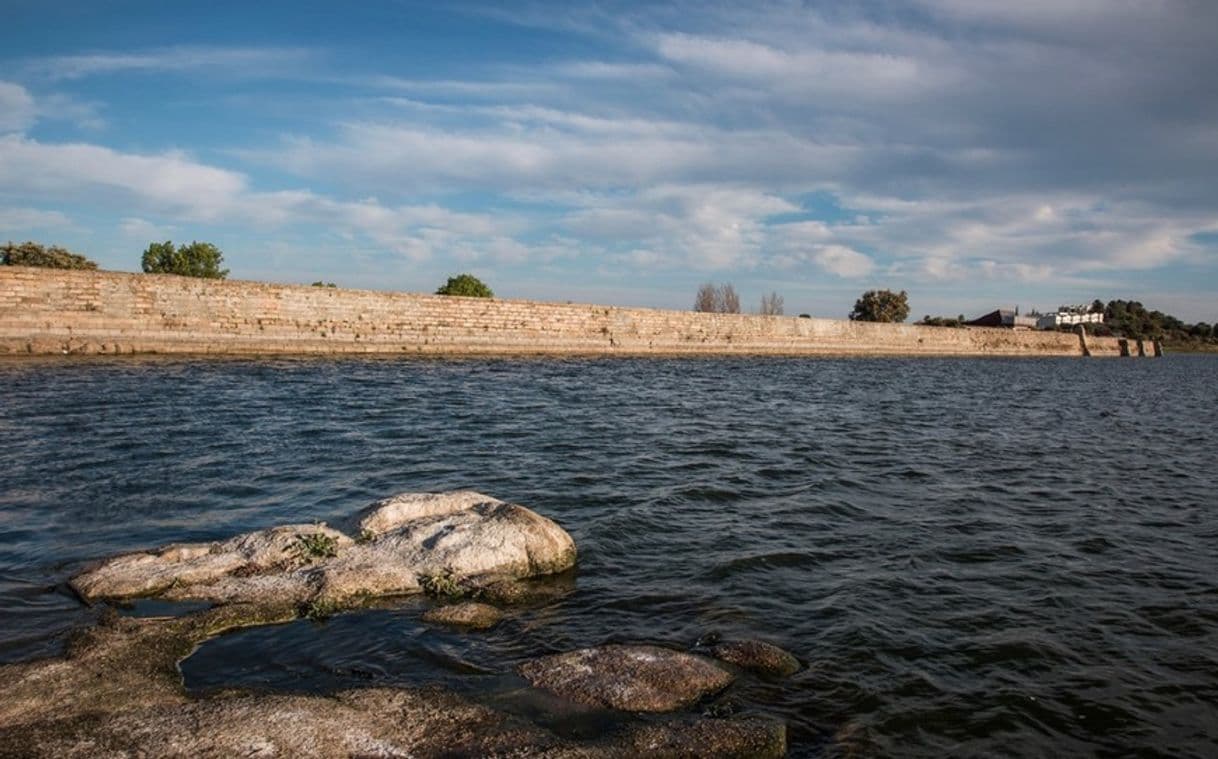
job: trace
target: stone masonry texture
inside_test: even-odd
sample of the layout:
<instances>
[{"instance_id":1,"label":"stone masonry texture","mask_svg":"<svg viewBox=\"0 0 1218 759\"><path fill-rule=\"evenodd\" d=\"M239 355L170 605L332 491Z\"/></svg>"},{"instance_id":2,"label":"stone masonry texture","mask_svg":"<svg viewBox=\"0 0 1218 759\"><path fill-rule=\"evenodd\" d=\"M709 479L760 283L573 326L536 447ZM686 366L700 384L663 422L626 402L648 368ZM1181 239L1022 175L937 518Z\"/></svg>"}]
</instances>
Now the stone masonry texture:
<instances>
[{"instance_id":1,"label":"stone masonry texture","mask_svg":"<svg viewBox=\"0 0 1218 759\"><path fill-rule=\"evenodd\" d=\"M0 266L0 355L175 353L180 354L226 354L571 355L843 355L1082 356L1080 339L1075 334L976 328L960 329L775 316L734 315L497 299L482 299L96 271L73 271ZM1087 340L1092 355L1120 355L1116 339L1091 337Z\"/></svg>"}]
</instances>

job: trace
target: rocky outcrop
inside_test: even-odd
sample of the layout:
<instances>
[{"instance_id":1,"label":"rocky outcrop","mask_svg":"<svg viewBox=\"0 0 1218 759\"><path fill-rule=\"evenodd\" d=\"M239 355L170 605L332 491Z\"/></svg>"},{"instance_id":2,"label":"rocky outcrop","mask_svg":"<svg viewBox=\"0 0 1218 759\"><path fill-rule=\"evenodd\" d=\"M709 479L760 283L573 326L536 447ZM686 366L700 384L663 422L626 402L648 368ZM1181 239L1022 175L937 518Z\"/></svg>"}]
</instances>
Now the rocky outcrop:
<instances>
[{"instance_id":1,"label":"rocky outcrop","mask_svg":"<svg viewBox=\"0 0 1218 759\"><path fill-rule=\"evenodd\" d=\"M498 623L503 616L499 609L487 604L475 602L465 602L436 607L423 614L422 618L424 622L480 630L489 629Z\"/></svg>"},{"instance_id":2,"label":"rocky outcrop","mask_svg":"<svg viewBox=\"0 0 1218 759\"><path fill-rule=\"evenodd\" d=\"M734 679L732 675L706 658L655 646L606 645L538 658L522 664L517 670L534 685L583 704L633 712L668 712L689 706L703 697L727 687Z\"/></svg>"},{"instance_id":3,"label":"rocky outcrop","mask_svg":"<svg viewBox=\"0 0 1218 759\"><path fill-rule=\"evenodd\" d=\"M569 592L576 546L557 524L527 509L467 490L444 494L406 494L381 501L352 518L361 533L358 540L324 525L286 525L207 543L182 544L111 558L73 577L70 584L84 600L154 597L209 600L220 605L181 617L131 619L103 613L103 622L73 637L65 657L0 666L0 757L185 756L454 756L614 757L628 755L771 757L786 753L785 726L767 719L709 719L690 715L664 720L630 718L594 741L566 738L525 720L437 688L366 688L327 695L223 693L192 699L184 692L178 664L208 638L236 628L289 621L302 615L321 616L384 596L423 591L438 595L473 593L502 602L540 601ZM729 685L734 676L706 658L652 646L607 646L532 660L519 671L537 686L584 705L638 712L663 712L683 708ZM429 621L473 627L494 625L500 614L494 607L469 601L437 606L424 616Z\"/></svg>"},{"instance_id":4,"label":"rocky outcrop","mask_svg":"<svg viewBox=\"0 0 1218 759\"><path fill-rule=\"evenodd\" d=\"M710 648L710 654L714 657L740 667L773 677L784 677L794 673L800 669L799 661L790 653L779 647L759 640L734 641L720 642Z\"/></svg>"},{"instance_id":5,"label":"rocky outcrop","mask_svg":"<svg viewBox=\"0 0 1218 759\"><path fill-rule=\"evenodd\" d=\"M174 545L158 550L113 558L74 577L69 584L86 600L156 596L177 600L203 600L215 603L322 603L333 606L373 597L421 592L423 579L442 575L469 588L561 572L574 566L576 555L573 539L554 522L523 507L467 490L441 494L408 493L373 504L360 517L361 541L322 525L291 525L253 532L220 542Z\"/></svg>"}]
</instances>

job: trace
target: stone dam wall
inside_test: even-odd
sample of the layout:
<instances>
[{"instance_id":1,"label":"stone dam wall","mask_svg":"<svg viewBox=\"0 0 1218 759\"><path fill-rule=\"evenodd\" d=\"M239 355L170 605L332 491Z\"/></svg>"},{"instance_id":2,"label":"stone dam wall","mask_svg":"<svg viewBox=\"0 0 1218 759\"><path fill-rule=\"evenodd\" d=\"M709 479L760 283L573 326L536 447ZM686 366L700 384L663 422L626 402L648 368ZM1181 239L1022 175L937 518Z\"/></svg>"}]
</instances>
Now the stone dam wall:
<instances>
[{"instance_id":1,"label":"stone dam wall","mask_svg":"<svg viewBox=\"0 0 1218 759\"><path fill-rule=\"evenodd\" d=\"M173 353L182 354L226 354L571 355L672 355L1071 356L1084 356L1083 342L1074 334L978 328L959 329L776 316L731 315L513 300L465 298L98 271L71 271L0 266L0 355ZM1090 337L1086 341L1088 355L1155 355L1117 339Z\"/></svg>"}]
</instances>

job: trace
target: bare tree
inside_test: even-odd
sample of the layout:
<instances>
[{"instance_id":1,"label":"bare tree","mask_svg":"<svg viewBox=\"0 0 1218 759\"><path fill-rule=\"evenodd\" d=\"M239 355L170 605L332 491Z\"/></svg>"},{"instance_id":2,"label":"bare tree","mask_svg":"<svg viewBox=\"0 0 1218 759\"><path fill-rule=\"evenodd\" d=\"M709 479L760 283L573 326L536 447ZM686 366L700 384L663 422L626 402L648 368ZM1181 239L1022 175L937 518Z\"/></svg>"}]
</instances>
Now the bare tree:
<instances>
[{"instance_id":1,"label":"bare tree","mask_svg":"<svg viewBox=\"0 0 1218 759\"><path fill-rule=\"evenodd\" d=\"M718 313L740 313L740 304L739 297L734 288L730 283L717 286L713 283L709 282L700 286L695 299L694 310L699 312Z\"/></svg>"},{"instance_id":2,"label":"bare tree","mask_svg":"<svg viewBox=\"0 0 1218 759\"><path fill-rule=\"evenodd\" d=\"M694 311L701 312L714 312L718 311L718 294L717 289L713 283L708 282L699 287L695 300Z\"/></svg>"},{"instance_id":3,"label":"bare tree","mask_svg":"<svg viewBox=\"0 0 1218 759\"><path fill-rule=\"evenodd\" d=\"M736 314L740 313L740 303L739 298L733 286L729 283L721 286L719 292L720 307L719 310L722 313L729 313Z\"/></svg>"},{"instance_id":4,"label":"bare tree","mask_svg":"<svg viewBox=\"0 0 1218 759\"><path fill-rule=\"evenodd\" d=\"M762 296L759 313L762 315L782 315L784 312L784 301L783 297L775 292L770 293L772 294Z\"/></svg>"}]
</instances>

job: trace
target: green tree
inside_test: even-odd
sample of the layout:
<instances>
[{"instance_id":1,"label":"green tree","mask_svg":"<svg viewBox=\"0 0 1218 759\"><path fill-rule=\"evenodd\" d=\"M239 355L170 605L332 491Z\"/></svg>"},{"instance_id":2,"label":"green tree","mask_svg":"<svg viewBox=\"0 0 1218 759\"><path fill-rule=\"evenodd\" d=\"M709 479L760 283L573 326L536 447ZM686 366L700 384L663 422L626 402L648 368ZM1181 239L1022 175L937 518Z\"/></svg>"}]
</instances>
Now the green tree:
<instances>
[{"instance_id":1,"label":"green tree","mask_svg":"<svg viewBox=\"0 0 1218 759\"><path fill-rule=\"evenodd\" d=\"M214 244L194 241L188 245L175 246L170 240L163 243L151 243L143 254L142 261L143 271L147 273L162 273L213 279L225 279L230 271L219 267L224 258L222 253Z\"/></svg>"},{"instance_id":2,"label":"green tree","mask_svg":"<svg viewBox=\"0 0 1218 759\"><path fill-rule=\"evenodd\" d=\"M63 269L94 270L98 268L96 263L81 255L72 253L63 248L56 246L45 247L37 243L30 241L19 244L9 242L0 248L0 261L3 265L26 266Z\"/></svg>"},{"instance_id":3,"label":"green tree","mask_svg":"<svg viewBox=\"0 0 1218 759\"><path fill-rule=\"evenodd\" d=\"M887 322L902 322L909 316L909 309L907 293L903 290L899 293L895 293L889 290L868 290L857 300L849 317L852 321Z\"/></svg>"},{"instance_id":4,"label":"green tree","mask_svg":"<svg viewBox=\"0 0 1218 759\"><path fill-rule=\"evenodd\" d=\"M472 275L466 273L450 277L444 285L437 289L436 294L441 295L490 298L494 297L492 290L480 280Z\"/></svg>"}]
</instances>

